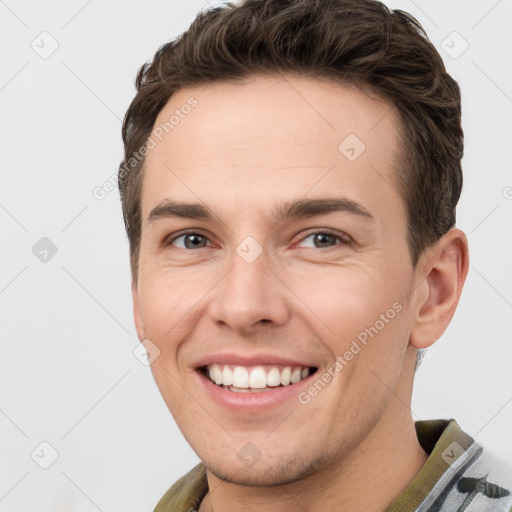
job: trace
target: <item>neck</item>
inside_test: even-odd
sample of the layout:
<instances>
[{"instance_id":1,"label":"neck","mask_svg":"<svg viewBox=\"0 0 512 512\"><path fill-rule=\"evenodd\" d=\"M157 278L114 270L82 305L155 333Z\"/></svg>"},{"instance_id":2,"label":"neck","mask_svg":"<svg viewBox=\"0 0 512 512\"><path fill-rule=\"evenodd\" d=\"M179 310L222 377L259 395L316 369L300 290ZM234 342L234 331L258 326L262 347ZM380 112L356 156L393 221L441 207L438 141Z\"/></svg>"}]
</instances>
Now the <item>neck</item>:
<instances>
[{"instance_id":1,"label":"neck","mask_svg":"<svg viewBox=\"0 0 512 512\"><path fill-rule=\"evenodd\" d=\"M412 375L402 375L404 383L399 384L384 413L369 434L349 453L342 458L333 461L319 472L300 481L282 486L270 487L248 487L225 482L207 471L208 487L213 491L206 493L198 512L234 512L242 509L247 512L259 511L274 512L289 512L302 509L311 512L318 512L328 510L378 512L385 510L413 479L424 465L428 457L419 444L410 410L414 364L409 365L404 360L404 367L412 367ZM407 350L406 358L415 359L415 351Z\"/></svg>"}]
</instances>

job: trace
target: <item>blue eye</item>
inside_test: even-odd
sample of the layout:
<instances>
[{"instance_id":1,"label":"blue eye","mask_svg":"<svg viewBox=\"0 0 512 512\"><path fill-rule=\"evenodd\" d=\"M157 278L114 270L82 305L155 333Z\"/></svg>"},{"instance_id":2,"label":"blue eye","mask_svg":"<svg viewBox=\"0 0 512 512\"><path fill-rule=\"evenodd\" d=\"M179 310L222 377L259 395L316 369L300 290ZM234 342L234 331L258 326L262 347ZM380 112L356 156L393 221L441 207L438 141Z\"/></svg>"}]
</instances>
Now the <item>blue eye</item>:
<instances>
[{"instance_id":1,"label":"blue eye","mask_svg":"<svg viewBox=\"0 0 512 512\"><path fill-rule=\"evenodd\" d=\"M326 248L333 247L337 245L336 240L338 240L341 245L349 245L351 240L343 239L340 235L333 233L329 231L318 231L311 234L302 239L300 243L302 243L308 239L312 239L312 245L308 245L307 247L312 248Z\"/></svg>"},{"instance_id":2,"label":"blue eye","mask_svg":"<svg viewBox=\"0 0 512 512\"><path fill-rule=\"evenodd\" d=\"M193 232L189 232L175 238L166 243L166 245L173 245L183 249L200 249L207 246L202 243L208 240L205 236L198 233ZM176 242L182 238L182 244L176 244Z\"/></svg>"},{"instance_id":3,"label":"blue eye","mask_svg":"<svg viewBox=\"0 0 512 512\"><path fill-rule=\"evenodd\" d=\"M326 230L311 233L302 239L298 244L304 244L305 241L312 240L303 247L309 248L326 249L340 245L350 245L351 241L349 237L344 238L339 234ZM207 237L197 232L188 232L164 242L164 246L172 246L186 250L201 249L212 245Z\"/></svg>"}]
</instances>

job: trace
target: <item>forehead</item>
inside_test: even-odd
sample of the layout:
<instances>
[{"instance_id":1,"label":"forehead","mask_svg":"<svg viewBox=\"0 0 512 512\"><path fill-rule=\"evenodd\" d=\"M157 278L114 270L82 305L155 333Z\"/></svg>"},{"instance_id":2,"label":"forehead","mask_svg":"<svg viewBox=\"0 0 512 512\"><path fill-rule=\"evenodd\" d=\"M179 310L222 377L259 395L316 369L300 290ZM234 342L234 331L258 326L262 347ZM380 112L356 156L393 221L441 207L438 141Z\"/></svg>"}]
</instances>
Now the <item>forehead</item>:
<instances>
[{"instance_id":1,"label":"forehead","mask_svg":"<svg viewBox=\"0 0 512 512\"><path fill-rule=\"evenodd\" d=\"M241 83L216 83L183 89L173 95L157 117L151 137L154 143L146 158L142 201L143 219L162 198L177 195L184 200L211 199L224 204L238 204L242 210L253 199L256 206L266 200L291 199L298 195L342 192L372 209L389 209L391 202L397 210L404 208L393 181L395 156L397 152L398 118L390 103L369 96L355 87L304 77L284 75L275 77L253 76Z\"/></svg>"}]
</instances>

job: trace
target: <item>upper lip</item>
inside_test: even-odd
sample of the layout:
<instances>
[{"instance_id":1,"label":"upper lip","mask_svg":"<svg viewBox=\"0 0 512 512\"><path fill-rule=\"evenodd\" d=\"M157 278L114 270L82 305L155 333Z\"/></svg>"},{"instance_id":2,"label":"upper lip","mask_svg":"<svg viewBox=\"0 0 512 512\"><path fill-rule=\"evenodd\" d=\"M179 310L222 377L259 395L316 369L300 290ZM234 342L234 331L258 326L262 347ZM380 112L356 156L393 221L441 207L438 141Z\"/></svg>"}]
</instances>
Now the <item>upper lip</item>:
<instances>
[{"instance_id":1,"label":"upper lip","mask_svg":"<svg viewBox=\"0 0 512 512\"><path fill-rule=\"evenodd\" d=\"M270 365L275 365L297 367L317 367L317 365L302 360L288 358L273 354L255 354L251 355L245 354L238 354L231 352L227 353L217 353L204 356L195 361L192 366L196 369L214 364L229 364L243 366Z\"/></svg>"}]
</instances>

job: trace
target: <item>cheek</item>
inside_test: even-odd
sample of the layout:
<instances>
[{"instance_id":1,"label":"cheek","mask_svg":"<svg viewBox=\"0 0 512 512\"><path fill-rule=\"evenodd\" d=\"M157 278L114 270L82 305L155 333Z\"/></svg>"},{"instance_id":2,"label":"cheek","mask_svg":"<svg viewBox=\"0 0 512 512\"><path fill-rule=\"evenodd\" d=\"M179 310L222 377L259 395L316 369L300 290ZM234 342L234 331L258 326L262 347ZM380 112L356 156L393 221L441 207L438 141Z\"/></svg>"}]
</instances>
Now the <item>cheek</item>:
<instances>
[{"instance_id":1,"label":"cheek","mask_svg":"<svg viewBox=\"0 0 512 512\"><path fill-rule=\"evenodd\" d=\"M147 272L139 282L138 296L145 336L158 345L161 351L168 350L172 347L172 340L180 338L184 333L187 323L187 317L191 312L198 299L196 290L194 286L184 286L183 281L161 272Z\"/></svg>"},{"instance_id":2,"label":"cheek","mask_svg":"<svg viewBox=\"0 0 512 512\"><path fill-rule=\"evenodd\" d=\"M169 368L173 368L177 360L180 347L192 334L202 320L212 291L223 275L222 269L213 269L206 266L199 268L168 268L164 264L151 266L147 265L140 276L138 296L145 336L158 346L163 357L159 362L166 362Z\"/></svg>"},{"instance_id":3,"label":"cheek","mask_svg":"<svg viewBox=\"0 0 512 512\"><path fill-rule=\"evenodd\" d=\"M321 325L329 335L342 340L348 335L355 335L366 327L369 322L375 322L383 312L391 306L392 302L388 290L378 286L376 277L352 268L340 267L327 269L309 269L307 273L307 279L294 278L290 275L291 288L299 299L299 306L301 310L311 315L311 323ZM295 275L305 275L304 271Z\"/></svg>"},{"instance_id":4,"label":"cheek","mask_svg":"<svg viewBox=\"0 0 512 512\"><path fill-rule=\"evenodd\" d=\"M372 273L355 268L341 267L307 272L307 280L294 280L292 288L305 307L300 307L304 321L314 329L331 354L332 362L342 356L344 379L351 375L357 380L369 384L375 380L375 372L385 381L392 384L400 367L402 354L406 347L407 336L405 332L406 314L402 296L397 288L396 279L385 274Z\"/></svg>"}]
</instances>

